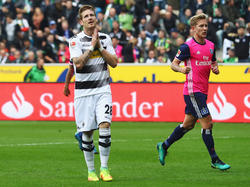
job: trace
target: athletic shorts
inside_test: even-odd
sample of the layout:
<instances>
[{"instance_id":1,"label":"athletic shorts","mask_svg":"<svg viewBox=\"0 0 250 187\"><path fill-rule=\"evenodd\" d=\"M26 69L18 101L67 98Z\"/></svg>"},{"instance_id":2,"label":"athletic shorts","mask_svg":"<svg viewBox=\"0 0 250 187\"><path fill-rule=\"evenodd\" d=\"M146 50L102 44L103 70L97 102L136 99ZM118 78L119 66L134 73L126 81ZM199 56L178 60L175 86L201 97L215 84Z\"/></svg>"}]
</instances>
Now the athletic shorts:
<instances>
[{"instance_id":1,"label":"athletic shorts","mask_svg":"<svg viewBox=\"0 0 250 187\"><path fill-rule=\"evenodd\" d=\"M207 99L207 95L199 92L197 92L193 94L195 95L189 96L191 95L184 95L184 99L186 104L185 110L185 114L190 114L197 118L203 118L209 115L210 115L210 113L206 103Z\"/></svg>"},{"instance_id":2,"label":"athletic shorts","mask_svg":"<svg viewBox=\"0 0 250 187\"><path fill-rule=\"evenodd\" d=\"M110 93L103 93L99 94L75 98L74 102L75 114L75 119L77 127L77 132L81 132L95 130L99 128L99 124L103 122L106 122L111 123L112 117L112 97Z\"/></svg>"}]
</instances>

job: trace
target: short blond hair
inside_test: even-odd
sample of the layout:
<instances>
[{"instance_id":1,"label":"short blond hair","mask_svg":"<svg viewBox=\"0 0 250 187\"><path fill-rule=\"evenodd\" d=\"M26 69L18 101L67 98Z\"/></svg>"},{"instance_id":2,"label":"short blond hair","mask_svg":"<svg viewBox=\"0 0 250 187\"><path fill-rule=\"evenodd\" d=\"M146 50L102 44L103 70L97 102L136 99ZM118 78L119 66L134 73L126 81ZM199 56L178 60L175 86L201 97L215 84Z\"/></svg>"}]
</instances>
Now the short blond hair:
<instances>
[{"instance_id":1,"label":"short blond hair","mask_svg":"<svg viewBox=\"0 0 250 187\"><path fill-rule=\"evenodd\" d=\"M82 19L82 14L81 16L82 12L84 12L86 10L92 10L95 14L95 8L93 6L89 5L84 5L79 9L78 14L80 19Z\"/></svg>"},{"instance_id":2,"label":"short blond hair","mask_svg":"<svg viewBox=\"0 0 250 187\"><path fill-rule=\"evenodd\" d=\"M208 20L208 16L206 14L202 13L191 17L190 20L190 26L195 26L199 20L203 20L204 19Z\"/></svg>"}]
</instances>

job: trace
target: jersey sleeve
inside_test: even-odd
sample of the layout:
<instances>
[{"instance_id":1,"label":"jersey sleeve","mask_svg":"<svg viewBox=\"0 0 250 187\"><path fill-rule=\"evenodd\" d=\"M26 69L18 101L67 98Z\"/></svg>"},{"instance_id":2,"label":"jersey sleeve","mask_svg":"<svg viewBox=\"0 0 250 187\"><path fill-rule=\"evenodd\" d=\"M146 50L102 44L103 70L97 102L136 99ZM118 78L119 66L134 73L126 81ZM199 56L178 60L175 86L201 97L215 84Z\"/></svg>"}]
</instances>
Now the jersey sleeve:
<instances>
[{"instance_id":1,"label":"jersey sleeve","mask_svg":"<svg viewBox=\"0 0 250 187\"><path fill-rule=\"evenodd\" d=\"M70 39L69 44L70 55L70 59L72 62L72 58L76 57L80 57L78 56L82 55L82 53L80 43L76 37L74 37Z\"/></svg>"},{"instance_id":2,"label":"jersey sleeve","mask_svg":"<svg viewBox=\"0 0 250 187\"><path fill-rule=\"evenodd\" d=\"M176 55L176 58L180 60L181 61L183 61L189 58L190 58L190 53L189 46L186 44L182 44L179 49Z\"/></svg>"},{"instance_id":3,"label":"jersey sleeve","mask_svg":"<svg viewBox=\"0 0 250 187\"><path fill-rule=\"evenodd\" d=\"M213 54L212 58L212 62L215 62L217 60L216 57L216 52L215 48Z\"/></svg>"},{"instance_id":4,"label":"jersey sleeve","mask_svg":"<svg viewBox=\"0 0 250 187\"><path fill-rule=\"evenodd\" d=\"M106 50L113 55L116 55L115 50L114 50L110 36L107 35L107 46Z\"/></svg>"}]
</instances>

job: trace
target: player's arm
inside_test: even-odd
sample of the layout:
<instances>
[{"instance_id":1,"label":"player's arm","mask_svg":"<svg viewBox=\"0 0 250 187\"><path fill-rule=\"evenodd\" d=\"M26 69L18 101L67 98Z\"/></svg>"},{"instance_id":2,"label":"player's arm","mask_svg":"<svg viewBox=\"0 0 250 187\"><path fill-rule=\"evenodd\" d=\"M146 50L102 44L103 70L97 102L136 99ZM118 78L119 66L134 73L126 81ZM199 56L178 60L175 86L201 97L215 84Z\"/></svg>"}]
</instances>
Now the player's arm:
<instances>
[{"instance_id":1,"label":"player's arm","mask_svg":"<svg viewBox=\"0 0 250 187\"><path fill-rule=\"evenodd\" d=\"M180 46L180 48L177 53L174 59L171 64L171 69L176 72L180 72L184 74L188 74L190 72L191 68L186 66L185 67L181 67L180 65L181 61L186 60L184 59L190 58L190 53L188 45L184 44Z\"/></svg>"},{"instance_id":2,"label":"player's arm","mask_svg":"<svg viewBox=\"0 0 250 187\"><path fill-rule=\"evenodd\" d=\"M110 38L108 38L107 47L107 49L104 49L100 42L98 34L98 30L96 28L95 31L92 37L92 39L95 38L97 39L96 46L99 50L102 56L107 63L113 68L117 67L118 59L113 48L112 43Z\"/></svg>"},{"instance_id":3,"label":"player's arm","mask_svg":"<svg viewBox=\"0 0 250 187\"><path fill-rule=\"evenodd\" d=\"M77 69L82 69L89 59L93 51L93 48L89 49L91 50L86 50L83 54L78 57L76 57L72 58L72 60L75 65Z\"/></svg>"},{"instance_id":4,"label":"player's arm","mask_svg":"<svg viewBox=\"0 0 250 187\"><path fill-rule=\"evenodd\" d=\"M113 68L115 68L117 65L118 59L116 55L114 55L110 54L107 50L103 49L99 52L101 52L102 56L109 65Z\"/></svg>"},{"instance_id":5,"label":"player's arm","mask_svg":"<svg viewBox=\"0 0 250 187\"><path fill-rule=\"evenodd\" d=\"M215 49L212 57L212 60L211 69L214 74L218 75L220 73L219 70L218 64L216 58L216 52Z\"/></svg>"},{"instance_id":6,"label":"player's arm","mask_svg":"<svg viewBox=\"0 0 250 187\"><path fill-rule=\"evenodd\" d=\"M190 72L191 68L186 66L185 67L181 67L180 65L181 61L177 58L174 58L173 62L171 64L171 69L176 72L180 72L184 74L188 74Z\"/></svg>"},{"instance_id":7,"label":"player's arm","mask_svg":"<svg viewBox=\"0 0 250 187\"><path fill-rule=\"evenodd\" d=\"M70 81L73 76L74 71L73 67L74 66L70 64L68 70L67 74L66 75L65 83L64 88L64 94L65 96L69 96L70 94L69 85Z\"/></svg>"},{"instance_id":8,"label":"player's arm","mask_svg":"<svg viewBox=\"0 0 250 187\"><path fill-rule=\"evenodd\" d=\"M212 62L211 67L213 73L217 75L220 73L217 61L213 61L215 62Z\"/></svg>"}]
</instances>

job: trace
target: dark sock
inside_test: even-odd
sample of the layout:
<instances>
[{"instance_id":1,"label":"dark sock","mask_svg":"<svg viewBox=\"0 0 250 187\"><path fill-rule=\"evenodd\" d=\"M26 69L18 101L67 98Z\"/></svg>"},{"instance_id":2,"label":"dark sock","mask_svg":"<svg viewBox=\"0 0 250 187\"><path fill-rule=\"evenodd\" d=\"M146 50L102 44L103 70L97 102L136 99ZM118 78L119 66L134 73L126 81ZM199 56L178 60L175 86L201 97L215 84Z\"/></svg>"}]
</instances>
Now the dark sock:
<instances>
[{"instance_id":1,"label":"dark sock","mask_svg":"<svg viewBox=\"0 0 250 187\"><path fill-rule=\"evenodd\" d=\"M172 144L176 141L180 139L188 130L187 131L184 127L183 129L183 124L181 124L177 126L169 137L164 141L162 146L163 146L164 149L168 149L171 145Z\"/></svg>"},{"instance_id":2,"label":"dark sock","mask_svg":"<svg viewBox=\"0 0 250 187\"><path fill-rule=\"evenodd\" d=\"M213 163L214 162L218 159L218 158L217 154L216 154L214 146L214 142L212 134L212 130L210 129L202 129L202 137L205 144L207 148L209 153Z\"/></svg>"}]
</instances>

